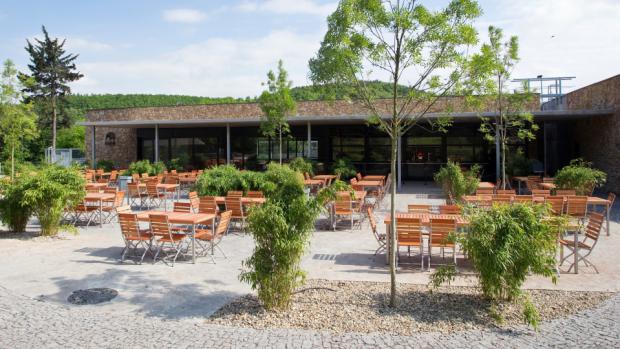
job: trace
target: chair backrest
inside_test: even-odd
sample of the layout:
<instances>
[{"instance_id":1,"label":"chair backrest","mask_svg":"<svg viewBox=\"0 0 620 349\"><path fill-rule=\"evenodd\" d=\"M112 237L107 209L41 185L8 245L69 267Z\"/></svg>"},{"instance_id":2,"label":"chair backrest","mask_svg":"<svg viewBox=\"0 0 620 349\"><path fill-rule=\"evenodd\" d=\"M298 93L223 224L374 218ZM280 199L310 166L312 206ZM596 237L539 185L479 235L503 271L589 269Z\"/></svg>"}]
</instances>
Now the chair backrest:
<instances>
[{"instance_id":1,"label":"chair backrest","mask_svg":"<svg viewBox=\"0 0 620 349\"><path fill-rule=\"evenodd\" d=\"M455 219L445 219L431 218L430 223L431 229L429 233L429 241L431 246L444 245L448 244L447 239L450 233L455 233L457 228ZM454 243L450 243L451 246Z\"/></svg>"},{"instance_id":2,"label":"chair backrest","mask_svg":"<svg viewBox=\"0 0 620 349\"><path fill-rule=\"evenodd\" d=\"M124 213L131 212L131 206L127 205L123 206L120 206L116 207L116 212L119 213L123 212Z\"/></svg>"},{"instance_id":3,"label":"chair backrest","mask_svg":"<svg viewBox=\"0 0 620 349\"><path fill-rule=\"evenodd\" d=\"M132 176L132 182L135 183L139 183L140 181L140 175L136 173L133 173Z\"/></svg>"},{"instance_id":4,"label":"chair backrest","mask_svg":"<svg viewBox=\"0 0 620 349\"><path fill-rule=\"evenodd\" d=\"M107 184L109 183L108 179L104 178L99 178L97 181L97 183L103 183Z\"/></svg>"},{"instance_id":5,"label":"chair backrest","mask_svg":"<svg viewBox=\"0 0 620 349\"><path fill-rule=\"evenodd\" d=\"M342 213L343 212L352 212L353 202L351 198L351 196L349 192L340 192L336 193L336 199L334 203L334 209Z\"/></svg>"},{"instance_id":6,"label":"chair backrest","mask_svg":"<svg viewBox=\"0 0 620 349\"><path fill-rule=\"evenodd\" d=\"M358 181L357 178L353 177L355 178L351 178L350 180L350 184L352 185L357 184Z\"/></svg>"},{"instance_id":7,"label":"chair backrest","mask_svg":"<svg viewBox=\"0 0 620 349\"><path fill-rule=\"evenodd\" d=\"M462 212L461 207L457 205L440 205L439 208L439 213L443 215L445 214L456 215L461 214Z\"/></svg>"},{"instance_id":8,"label":"chair backrest","mask_svg":"<svg viewBox=\"0 0 620 349\"><path fill-rule=\"evenodd\" d=\"M562 196L549 196L545 198L545 202L549 205L551 210L551 214L556 216L563 215L565 211L564 209L565 203L565 198Z\"/></svg>"},{"instance_id":9,"label":"chair backrest","mask_svg":"<svg viewBox=\"0 0 620 349\"><path fill-rule=\"evenodd\" d=\"M254 198L263 198L264 196L263 192L261 191L248 191L247 193L247 197Z\"/></svg>"},{"instance_id":10,"label":"chair backrest","mask_svg":"<svg viewBox=\"0 0 620 349\"><path fill-rule=\"evenodd\" d=\"M542 178L540 176L536 175L528 175L527 178L528 181L539 182L543 181L542 180Z\"/></svg>"},{"instance_id":11,"label":"chair backrest","mask_svg":"<svg viewBox=\"0 0 620 349\"><path fill-rule=\"evenodd\" d=\"M193 191L188 193L189 200L192 208L195 212L198 212L199 208L200 202L198 195L196 191Z\"/></svg>"},{"instance_id":12,"label":"chair backrest","mask_svg":"<svg viewBox=\"0 0 620 349\"><path fill-rule=\"evenodd\" d=\"M139 224L137 218L137 214L132 213L128 212L119 212L118 216L121 232L124 238L133 237L140 237L140 231Z\"/></svg>"},{"instance_id":13,"label":"chair backrest","mask_svg":"<svg viewBox=\"0 0 620 349\"><path fill-rule=\"evenodd\" d=\"M542 182L545 183L554 183L555 179L556 178L548 177L543 177Z\"/></svg>"},{"instance_id":14,"label":"chair backrest","mask_svg":"<svg viewBox=\"0 0 620 349\"><path fill-rule=\"evenodd\" d=\"M544 197L550 196L551 195L551 191L550 190L540 189L534 189L531 191L533 196Z\"/></svg>"},{"instance_id":15,"label":"chair backrest","mask_svg":"<svg viewBox=\"0 0 620 349\"><path fill-rule=\"evenodd\" d=\"M139 197L140 195L140 189L138 184L136 183L128 183L127 186L127 191L128 196L133 198L135 197Z\"/></svg>"},{"instance_id":16,"label":"chair backrest","mask_svg":"<svg viewBox=\"0 0 620 349\"><path fill-rule=\"evenodd\" d=\"M616 198L616 194L612 192L610 192L609 191L607 200L609 201L608 209L609 209L610 211L613 206Z\"/></svg>"},{"instance_id":17,"label":"chair backrest","mask_svg":"<svg viewBox=\"0 0 620 349\"><path fill-rule=\"evenodd\" d=\"M396 217L396 230L397 238L399 243L422 243L422 227L420 218Z\"/></svg>"},{"instance_id":18,"label":"chair backrest","mask_svg":"<svg viewBox=\"0 0 620 349\"><path fill-rule=\"evenodd\" d=\"M117 188L113 187L105 187L104 189L103 187L103 192L106 193L113 194L117 193Z\"/></svg>"},{"instance_id":19,"label":"chair backrest","mask_svg":"<svg viewBox=\"0 0 620 349\"><path fill-rule=\"evenodd\" d=\"M119 191L115 193L114 207L118 207L122 206L125 196L125 192L123 191Z\"/></svg>"},{"instance_id":20,"label":"chair backrest","mask_svg":"<svg viewBox=\"0 0 620 349\"><path fill-rule=\"evenodd\" d=\"M357 172L355 177L358 181L362 181L363 178L361 173Z\"/></svg>"},{"instance_id":21,"label":"chair backrest","mask_svg":"<svg viewBox=\"0 0 620 349\"><path fill-rule=\"evenodd\" d=\"M576 196L576 192L575 190L567 189L556 189L555 191L555 195L558 196Z\"/></svg>"},{"instance_id":22,"label":"chair backrest","mask_svg":"<svg viewBox=\"0 0 620 349\"><path fill-rule=\"evenodd\" d=\"M96 171L96 175L98 176L102 176L104 174L104 170L102 169L97 169Z\"/></svg>"},{"instance_id":23,"label":"chair backrest","mask_svg":"<svg viewBox=\"0 0 620 349\"><path fill-rule=\"evenodd\" d=\"M475 205L479 208L484 209L488 209L492 207L492 198L494 198L490 195L483 195L481 196L476 196L476 198Z\"/></svg>"},{"instance_id":24,"label":"chair backrest","mask_svg":"<svg viewBox=\"0 0 620 349\"><path fill-rule=\"evenodd\" d=\"M514 197L514 201L520 203L533 203L534 197L535 196L529 195L515 195Z\"/></svg>"},{"instance_id":25,"label":"chair backrest","mask_svg":"<svg viewBox=\"0 0 620 349\"><path fill-rule=\"evenodd\" d=\"M242 197L243 195L243 191L228 191L227 193L227 197Z\"/></svg>"},{"instance_id":26,"label":"chair backrest","mask_svg":"<svg viewBox=\"0 0 620 349\"><path fill-rule=\"evenodd\" d=\"M177 174L177 170L175 169L174 169L170 171L170 173L175 174Z\"/></svg>"},{"instance_id":27,"label":"chair backrest","mask_svg":"<svg viewBox=\"0 0 620 349\"><path fill-rule=\"evenodd\" d=\"M516 190L512 189L497 189L496 192L497 195L516 195Z\"/></svg>"},{"instance_id":28,"label":"chair backrest","mask_svg":"<svg viewBox=\"0 0 620 349\"><path fill-rule=\"evenodd\" d=\"M160 236L171 236L172 235L170 227L168 220L168 216L165 214L149 214L150 230L152 234Z\"/></svg>"},{"instance_id":29,"label":"chair backrest","mask_svg":"<svg viewBox=\"0 0 620 349\"><path fill-rule=\"evenodd\" d=\"M219 208L217 204L216 199L214 196L205 196L199 198L199 205L198 212L201 213L213 214L217 214Z\"/></svg>"},{"instance_id":30,"label":"chair backrest","mask_svg":"<svg viewBox=\"0 0 620 349\"><path fill-rule=\"evenodd\" d=\"M215 231L215 236L221 236L225 234L228 230L229 229L230 221L232 215L232 211L224 211L221 215Z\"/></svg>"},{"instance_id":31,"label":"chair backrest","mask_svg":"<svg viewBox=\"0 0 620 349\"><path fill-rule=\"evenodd\" d=\"M173 212L177 212L190 213L192 212L192 207L190 202L174 202L173 205Z\"/></svg>"},{"instance_id":32,"label":"chair backrest","mask_svg":"<svg viewBox=\"0 0 620 349\"><path fill-rule=\"evenodd\" d=\"M573 217L581 218L585 218L587 211L587 196L568 196L566 202L566 214Z\"/></svg>"},{"instance_id":33,"label":"chair backrest","mask_svg":"<svg viewBox=\"0 0 620 349\"><path fill-rule=\"evenodd\" d=\"M110 176L109 178L110 182L116 182L118 175L118 171L114 170L112 172L111 170Z\"/></svg>"},{"instance_id":34,"label":"chair backrest","mask_svg":"<svg viewBox=\"0 0 620 349\"><path fill-rule=\"evenodd\" d=\"M100 192L100 188L94 187L87 187L86 190L86 192L91 193L98 193Z\"/></svg>"},{"instance_id":35,"label":"chair backrest","mask_svg":"<svg viewBox=\"0 0 620 349\"><path fill-rule=\"evenodd\" d=\"M85 174L85 178L87 182L92 182L94 177L94 174L91 172L86 172Z\"/></svg>"},{"instance_id":36,"label":"chair backrest","mask_svg":"<svg viewBox=\"0 0 620 349\"><path fill-rule=\"evenodd\" d=\"M168 175L167 177L166 175L165 182L167 184L178 184L179 182L179 177L175 175Z\"/></svg>"},{"instance_id":37,"label":"chair backrest","mask_svg":"<svg viewBox=\"0 0 620 349\"><path fill-rule=\"evenodd\" d=\"M493 195L494 193L494 189L490 188L480 188L476 190L476 195Z\"/></svg>"},{"instance_id":38,"label":"chair backrest","mask_svg":"<svg viewBox=\"0 0 620 349\"><path fill-rule=\"evenodd\" d=\"M304 172L303 175L304 173L304 179L308 180L312 178L311 177L308 172Z\"/></svg>"},{"instance_id":39,"label":"chair backrest","mask_svg":"<svg viewBox=\"0 0 620 349\"><path fill-rule=\"evenodd\" d=\"M584 233L586 237L596 242L599 238L604 219L604 214L592 212L589 216L588 223L585 229Z\"/></svg>"},{"instance_id":40,"label":"chair backrest","mask_svg":"<svg viewBox=\"0 0 620 349\"><path fill-rule=\"evenodd\" d=\"M539 181L530 180L528 177L528 179L526 182L526 186L529 191L535 190L539 188L537 184L541 182Z\"/></svg>"},{"instance_id":41,"label":"chair backrest","mask_svg":"<svg viewBox=\"0 0 620 349\"><path fill-rule=\"evenodd\" d=\"M431 205L425 204L408 204L408 212L411 213L423 213L427 214L430 213L431 207Z\"/></svg>"},{"instance_id":42,"label":"chair backrest","mask_svg":"<svg viewBox=\"0 0 620 349\"><path fill-rule=\"evenodd\" d=\"M147 182L146 184L147 194L152 197L157 197L159 196L159 192L157 188L157 184L154 182Z\"/></svg>"},{"instance_id":43,"label":"chair backrest","mask_svg":"<svg viewBox=\"0 0 620 349\"><path fill-rule=\"evenodd\" d=\"M366 212L369 219L370 226L372 231L375 236L376 238L377 236L377 227L375 218L373 214L372 209L371 207L367 207L367 208Z\"/></svg>"},{"instance_id":44,"label":"chair backrest","mask_svg":"<svg viewBox=\"0 0 620 349\"><path fill-rule=\"evenodd\" d=\"M225 201L226 211L231 211L233 215L237 217L244 216L243 208L242 204L241 197L235 196L226 196Z\"/></svg>"}]
</instances>

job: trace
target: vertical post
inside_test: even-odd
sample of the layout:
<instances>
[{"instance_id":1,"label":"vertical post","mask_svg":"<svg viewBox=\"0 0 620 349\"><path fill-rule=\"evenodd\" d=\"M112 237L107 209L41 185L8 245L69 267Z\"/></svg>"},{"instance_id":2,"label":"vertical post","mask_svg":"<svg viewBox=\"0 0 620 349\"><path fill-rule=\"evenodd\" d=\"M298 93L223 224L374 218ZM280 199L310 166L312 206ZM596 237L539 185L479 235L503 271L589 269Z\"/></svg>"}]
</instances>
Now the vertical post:
<instances>
[{"instance_id":1,"label":"vertical post","mask_svg":"<svg viewBox=\"0 0 620 349\"><path fill-rule=\"evenodd\" d=\"M501 158L500 137L500 133L499 126L496 122L495 139L496 161L496 183L500 182L502 172L501 165Z\"/></svg>"},{"instance_id":2,"label":"vertical post","mask_svg":"<svg viewBox=\"0 0 620 349\"><path fill-rule=\"evenodd\" d=\"M92 168L96 168L96 139L95 141L96 133L96 127L92 125L91 136L91 164ZM54 159L54 155L52 155L52 159ZM54 152L54 149L51 150Z\"/></svg>"},{"instance_id":3,"label":"vertical post","mask_svg":"<svg viewBox=\"0 0 620 349\"><path fill-rule=\"evenodd\" d=\"M231 153L230 134L230 126L228 123L226 126L226 163L229 164L230 164L231 160Z\"/></svg>"},{"instance_id":4,"label":"vertical post","mask_svg":"<svg viewBox=\"0 0 620 349\"><path fill-rule=\"evenodd\" d=\"M543 123L543 177L547 176L547 124L544 120Z\"/></svg>"},{"instance_id":5,"label":"vertical post","mask_svg":"<svg viewBox=\"0 0 620 349\"><path fill-rule=\"evenodd\" d=\"M155 126L154 149L154 161L157 162L159 161L159 127L157 123Z\"/></svg>"},{"instance_id":6,"label":"vertical post","mask_svg":"<svg viewBox=\"0 0 620 349\"><path fill-rule=\"evenodd\" d=\"M307 159L310 159L311 157L311 125L309 120L307 123L307 148L306 155Z\"/></svg>"},{"instance_id":7,"label":"vertical post","mask_svg":"<svg viewBox=\"0 0 620 349\"><path fill-rule=\"evenodd\" d=\"M400 192L402 185L402 136L398 136L397 145L397 188Z\"/></svg>"}]
</instances>

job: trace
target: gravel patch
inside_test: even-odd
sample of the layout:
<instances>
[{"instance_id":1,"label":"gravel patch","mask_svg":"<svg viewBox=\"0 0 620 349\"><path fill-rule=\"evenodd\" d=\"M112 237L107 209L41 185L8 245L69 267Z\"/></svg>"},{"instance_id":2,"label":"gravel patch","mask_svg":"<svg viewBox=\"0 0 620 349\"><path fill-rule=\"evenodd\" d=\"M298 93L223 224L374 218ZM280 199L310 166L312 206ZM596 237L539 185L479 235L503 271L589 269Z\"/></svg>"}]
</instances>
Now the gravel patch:
<instances>
[{"instance_id":1,"label":"gravel patch","mask_svg":"<svg viewBox=\"0 0 620 349\"><path fill-rule=\"evenodd\" d=\"M310 280L301 290L293 296L293 301L289 310L268 312L264 310L254 295L243 296L232 301L215 312L206 322L212 324L245 327L258 329L279 328L325 330L339 333L350 332L371 333L375 332L408 335L423 332L451 333L457 331L496 328L509 328L523 324L522 309L520 305L508 302L501 304L498 309L504 318L500 324L489 315L490 302L484 299L475 287L443 287L431 293L425 285L405 284L398 284L399 296L398 306L394 309L388 307L389 293L389 283L361 282L347 282L316 280ZM559 318L595 307L611 297L614 293L561 291L551 290L528 290L533 303L538 307L542 321Z\"/></svg>"}]
</instances>

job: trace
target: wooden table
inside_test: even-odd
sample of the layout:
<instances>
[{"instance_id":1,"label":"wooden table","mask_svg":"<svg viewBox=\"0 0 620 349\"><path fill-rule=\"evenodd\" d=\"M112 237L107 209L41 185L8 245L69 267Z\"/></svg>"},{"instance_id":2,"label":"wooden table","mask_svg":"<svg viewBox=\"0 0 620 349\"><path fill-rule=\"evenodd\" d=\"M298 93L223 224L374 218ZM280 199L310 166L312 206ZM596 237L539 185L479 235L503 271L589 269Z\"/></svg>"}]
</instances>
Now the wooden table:
<instances>
[{"instance_id":1,"label":"wooden table","mask_svg":"<svg viewBox=\"0 0 620 349\"><path fill-rule=\"evenodd\" d=\"M116 196L115 194L111 193L87 193L85 197L84 198L84 202L91 203L96 203L98 204L98 208L99 224L101 228L102 226L103 221L102 218L102 214L103 202L109 200L114 200Z\"/></svg>"},{"instance_id":2,"label":"wooden table","mask_svg":"<svg viewBox=\"0 0 620 349\"><path fill-rule=\"evenodd\" d=\"M316 179L304 179L304 185L307 186L321 186L325 184L324 180Z\"/></svg>"},{"instance_id":3,"label":"wooden table","mask_svg":"<svg viewBox=\"0 0 620 349\"><path fill-rule=\"evenodd\" d=\"M149 222L149 214L163 214L167 215L169 224L192 225L191 233L192 247L192 263L195 263L196 254L195 247L195 229L196 225L206 223L211 221L212 227L215 227L215 214L193 213L172 212L152 211L138 211L134 212L137 216L138 221Z\"/></svg>"},{"instance_id":4,"label":"wooden table","mask_svg":"<svg viewBox=\"0 0 620 349\"><path fill-rule=\"evenodd\" d=\"M87 183L86 186L87 189L102 189L108 187L108 183Z\"/></svg>"},{"instance_id":5,"label":"wooden table","mask_svg":"<svg viewBox=\"0 0 620 349\"><path fill-rule=\"evenodd\" d=\"M175 184L159 183L155 186L160 190L164 189L164 209L167 210L167 206L168 198L167 193L176 193L176 199L179 200L180 198L180 184ZM140 183L138 188L146 188L148 184L144 183ZM172 198L174 201L174 194Z\"/></svg>"},{"instance_id":6,"label":"wooden table","mask_svg":"<svg viewBox=\"0 0 620 349\"><path fill-rule=\"evenodd\" d=\"M455 219L456 221L457 228L461 228L465 227L469 225L469 221L465 217L461 215L438 214L416 213L412 213L396 212L396 219L401 218L419 218L421 222L421 225L427 228L430 226L430 219ZM386 263L389 263L389 252L390 240L391 214L387 214L384 220L386 227L386 243L388 247L386 250ZM423 235L428 235L428 232L423 232Z\"/></svg>"},{"instance_id":7,"label":"wooden table","mask_svg":"<svg viewBox=\"0 0 620 349\"><path fill-rule=\"evenodd\" d=\"M362 180L365 181L381 181L382 185L386 182L385 181L386 176L382 175L365 175Z\"/></svg>"},{"instance_id":8,"label":"wooden table","mask_svg":"<svg viewBox=\"0 0 620 349\"><path fill-rule=\"evenodd\" d=\"M556 185L554 183L546 182L537 183L539 184L537 185L543 189L548 190L552 190L556 188Z\"/></svg>"},{"instance_id":9,"label":"wooden table","mask_svg":"<svg viewBox=\"0 0 620 349\"><path fill-rule=\"evenodd\" d=\"M338 177L335 175L317 175L312 178L314 180L322 180L326 186L332 183L330 182Z\"/></svg>"},{"instance_id":10,"label":"wooden table","mask_svg":"<svg viewBox=\"0 0 620 349\"><path fill-rule=\"evenodd\" d=\"M493 189L495 188L495 184L490 182L479 182L478 187L476 188L481 189Z\"/></svg>"},{"instance_id":11,"label":"wooden table","mask_svg":"<svg viewBox=\"0 0 620 349\"><path fill-rule=\"evenodd\" d=\"M369 187L378 188L382 187L382 180L361 180L363 181L359 181L353 185L357 186L361 186L365 190L367 190L366 187Z\"/></svg>"},{"instance_id":12,"label":"wooden table","mask_svg":"<svg viewBox=\"0 0 620 349\"><path fill-rule=\"evenodd\" d=\"M518 192L516 193L520 194L521 192L521 183L525 183L528 181L528 177L526 176L516 176L511 178L515 181L517 181L518 187Z\"/></svg>"},{"instance_id":13,"label":"wooden table","mask_svg":"<svg viewBox=\"0 0 620 349\"><path fill-rule=\"evenodd\" d=\"M241 201L242 205L247 205L245 206L256 204L262 204L266 202L266 198L243 197L242 198L241 196ZM215 200L218 205L225 205L225 201L226 197L222 196L219 196L215 197Z\"/></svg>"}]
</instances>

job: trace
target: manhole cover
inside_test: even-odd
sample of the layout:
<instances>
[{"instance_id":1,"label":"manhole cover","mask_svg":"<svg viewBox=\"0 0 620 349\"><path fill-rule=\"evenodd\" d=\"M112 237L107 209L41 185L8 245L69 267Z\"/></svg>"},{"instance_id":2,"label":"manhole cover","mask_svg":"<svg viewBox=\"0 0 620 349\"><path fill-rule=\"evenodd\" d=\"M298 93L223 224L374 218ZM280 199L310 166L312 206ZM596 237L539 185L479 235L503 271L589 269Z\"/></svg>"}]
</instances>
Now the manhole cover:
<instances>
[{"instance_id":1,"label":"manhole cover","mask_svg":"<svg viewBox=\"0 0 620 349\"><path fill-rule=\"evenodd\" d=\"M80 290L75 291L68 297L67 302L78 305L96 304L109 301L116 297L119 294L116 290L108 288L94 288L90 289Z\"/></svg>"}]
</instances>

